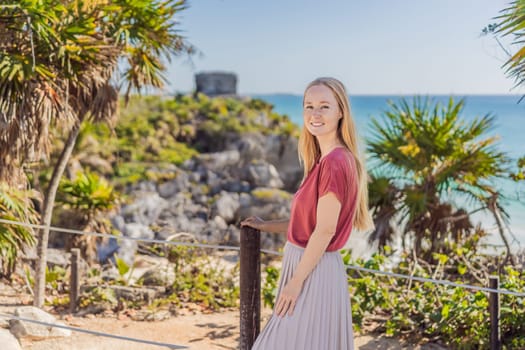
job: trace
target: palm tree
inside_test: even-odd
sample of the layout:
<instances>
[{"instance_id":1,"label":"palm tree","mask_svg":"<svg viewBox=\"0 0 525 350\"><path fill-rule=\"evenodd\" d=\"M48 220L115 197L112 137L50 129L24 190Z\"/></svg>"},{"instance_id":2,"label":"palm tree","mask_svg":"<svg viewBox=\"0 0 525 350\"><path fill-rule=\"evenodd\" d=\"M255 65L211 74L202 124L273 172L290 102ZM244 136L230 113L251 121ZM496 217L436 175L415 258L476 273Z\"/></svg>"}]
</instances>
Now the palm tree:
<instances>
[{"instance_id":1,"label":"palm tree","mask_svg":"<svg viewBox=\"0 0 525 350\"><path fill-rule=\"evenodd\" d=\"M390 108L384 114L383 122L372 119L372 137L368 143L368 151L379 164L370 184L370 205L374 212L376 229L370 237L370 241L379 241L381 246L392 241L394 232L392 223L401 228L404 245L408 237L413 240L416 253L431 261L433 252L444 251L446 239L458 240L473 231L467 211L451 204L450 198L459 196L468 199L474 210L491 210L496 207L488 204L494 193L493 179L506 175L507 156L495 149L495 138L484 136L493 124L493 116L487 115L467 123L459 118L465 101L454 102L451 98L446 106L434 105L427 99L415 98L411 105L404 99L397 104L389 102ZM497 207L501 209L498 197Z\"/></svg>"},{"instance_id":2,"label":"palm tree","mask_svg":"<svg viewBox=\"0 0 525 350\"><path fill-rule=\"evenodd\" d=\"M0 26L0 179L9 179L12 184L24 177L21 169L28 159L38 159L40 151L47 154L48 130L59 123L69 135L55 167L43 204L42 225L49 226L58 185L76 141L83 120L114 122L118 103L118 88L123 87L127 95L133 90L140 91L143 86L162 87L165 80L162 74L165 69L162 60L181 53L192 53L194 50L177 31L174 15L186 8L185 1L161 0L90 0L80 1L44 0L39 1L23 0L0 5ZM37 253L40 257L36 273L36 291L34 304L42 307L44 294L46 258L49 229L42 229L39 234ZM120 61L123 68L121 73L117 67ZM18 178L11 177L12 173L18 173Z\"/></svg>"},{"instance_id":3,"label":"palm tree","mask_svg":"<svg viewBox=\"0 0 525 350\"><path fill-rule=\"evenodd\" d=\"M398 204L402 198L402 193L400 189L396 187L393 179L375 174L371 174L368 188L369 190L369 207L373 209L374 230L369 237L369 243L377 243L380 250L392 243L395 233L395 227L394 222L399 209Z\"/></svg>"}]
</instances>

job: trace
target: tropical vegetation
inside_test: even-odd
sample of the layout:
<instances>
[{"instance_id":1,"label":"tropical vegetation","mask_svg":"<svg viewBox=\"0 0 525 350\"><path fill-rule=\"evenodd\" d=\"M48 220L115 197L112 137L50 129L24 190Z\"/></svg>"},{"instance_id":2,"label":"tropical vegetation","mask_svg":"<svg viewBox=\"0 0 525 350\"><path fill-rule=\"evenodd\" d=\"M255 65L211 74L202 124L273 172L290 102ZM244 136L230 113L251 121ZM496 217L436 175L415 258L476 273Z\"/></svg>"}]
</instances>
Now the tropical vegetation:
<instances>
[{"instance_id":1,"label":"tropical vegetation","mask_svg":"<svg viewBox=\"0 0 525 350\"><path fill-rule=\"evenodd\" d=\"M87 232L112 233L112 227L108 218L110 210L114 209L119 202L119 198L118 194L105 178L88 171L77 173L75 177L71 179L66 178L61 181L60 187L58 193L57 202L60 206L58 213L60 220L58 226ZM64 237L65 246L68 251L74 248L79 248L82 256L87 262L92 263L97 262L97 256L96 251L97 245L101 240L94 236L71 235L71 234Z\"/></svg>"},{"instance_id":2,"label":"tropical vegetation","mask_svg":"<svg viewBox=\"0 0 525 350\"><path fill-rule=\"evenodd\" d=\"M28 0L14 1L10 0L1 5L0 35L2 39L0 63L0 105L2 121L5 125L0 142L0 179L8 180L12 183L23 181L23 169L28 160L37 160L40 152L46 150L49 143L49 129L58 125L69 135L52 174L46 193L42 213L42 224L47 227L50 223L57 189L68 160L73 150L81 125L85 120L114 122L118 105L118 88L123 87L127 96L133 90L140 91L144 86L163 87L164 60L182 53L191 53L195 50L179 33L174 15L186 8L185 1L163 0L78 0L72 1L48 0L38 1ZM42 306L43 302L45 278L46 252L49 230L44 228L39 234L35 305Z\"/></svg>"},{"instance_id":3,"label":"tropical vegetation","mask_svg":"<svg viewBox=\"0 0 525 350\"><path fill-rule=\"evenodd\" d=\"M31 227L16 225L0 225L0 277L10 277L15 270L18 256L26 249L32 247L35 243L34 233ZM31 224L36 224L38 221L38 215L35 209L32 201L38 201L39 197L37 192L33 190L19 190L10 186L4 182L0 182L0 219Z\"/></svg>"},{"instance_id":4,"label":"tropical vegetation","mask_svg":"<svg viewBox=\"0 0 525 350\"><path fill-rule=\"evenodd\" d=\"M489 349L490 330L488 293L465 288L391 277L357 270L351 267L372 269L414 276L444 280L483 287L487 287L489 277L498 270L497 256L491 258L479 253L477 247L481 237L475 233L459 242L450 243L448 254L434 253L436 264L431 264L408 253L403 253L399 264L392 267L390 257L392 253L391 248L387 247L384 254L376 253L367 259L355 259L349 250L340 251L344 262L349 267L347 270L354 328L358 331L365 330L403 338L410 343L418 344L431 342L441 344L454 349ZM503 349L520 349L525 347L525 302L523 297L507 294L500 294L500 324L502 344ZM519 293L525 293L525 272L507 265L500 277L500 288ZM279 270L270 265L266 267L266 277L262 290L263 300L266 305L273 307Z\"/></svg>"},{"instance_id":5,"label":"tropical vegetation","mask_svg":"<svg viewBox=\"0 0 525 350\"><path fill-rule=\"evenodd\" d=\"M296 137L299 131L289 118L274 112L271 105L259 99L211 98L202 94L141 97L133 94L146 86L163 87L163 61L177 55L196 51L178 32L174 15L186 8L185 1L161 0L40 0L5 1L0 16L0 179L0 219L50 225L56 205L55 220L67 219L67 226L85 231L113 232L106 216L123 199L118 191L139 180L147 179L161 182L175 176L170 165L179 165L199 153L222 149L227 141L247 131ZM369 238L381 251L368 260L353 260L350 251L341 252L347 264L486 286L488 275L500 273L502 288L525 292L525 274L515 268L505 230L507 215L495 182L501 178L524 179L525 159L518 160L518 169L511 169L509 158L497 149L497 140L489 135L495 118L487 114L467 123L461 116L465 101L450 100L445 106L423 98L390 103L382 118L372 120L373 134L367 145L374 169L370 184L370 203L376 227ZM487 297L481 292L391 279L348 270L355 325L360 328L375 314L375 329L391 335L417 336L421 340L439 340L452 346L468 348L487 347ZM147 246L149 254L167 258L177 280L164 286L166 293L153 302L154 306L178 307L184 303L196 303L207 309L236 306L239 294L235 276L237 267L227 272L216 267L207 254L190 249ZM35 305L42 306L45 283L58 293L51 303L59 306L67 302L66 271L58 267L45 271L48 230L43 230L39 236ZM34 232L25 226L0 225L0 276L10 276L23 249L35 244ZM504 294L502 298L502 334L506 348L525 347L525 299ZM471 222L471 214L482 210L493 217L508 251L503 262L479 253L479 243L486 232ZM87 279L93 286L81 296L81 308L103 301L113 310L143 306L118 300L108 283L103 283L98 268L91 268ZM503 13L496 32L514 36L516 45L523 45L525 1L517 0ZM522 48L511 56L505 67L519 86L524 82L525 53ZM94 261L95 239L70 237L68 247L80 247L86 260ZM269 266L263 296L269 306L274 301L279 271ZM400 232L403 246L400 263L392 266L388 260L396 234ZM113 284L128 284L132 269L116 256L115 265L121 277ZM42 204L36 191L16 190L25 184L26 173L32 186L46 196ZM253 194L261 198L269 195L260 189ZM126 92L119 98L119 87ZM120 109L119 123L114 119Z\"/></svg>"},{"instance_id":6,"label":"tropical vegetation","mask_svg":"<svg viewBox=\"0 0 525 350\"><path fill-rule=\"evenodd\" d=\"M370 242L379 242L379 247L393 243L396 229L401 231L404 250L415 249L415 254L433 262L433 253L447 253L447 241L458 241L481 230L470 222L471 213L483 210L494 216L501 228L500 233L510 253L502 222L508 217L501 203L501 197L495 185L498 178L508 177L509 158L497 149L497 138L487 135L493 125L494 116L486 115L467 122L461 118L464 100L456 102L451 98L447 104L433 103L430 99L416 98L411 102L402 99L399 103L391 102L382 119L372 119L372 135L368 143L368 152L378 166L374 166L370 188L370 206L374 212L376 229L370 236ZM463 200L464 206L458 206L458 198Z\"/></svg>"},{"instance_id":7,"label":"tropical vegetation","mask_svg":"<svg viewBox=\"0 0 525 350\"><path fill-rule=\"evenodd\" d=\"M121 190L127 185L142 180L165 181L176 175L167 171L170 165L180 165L192 157L200 153L222 150L227 140L236 139L240 133L283 134L292 137L297 136L299 128L293 124L288 116L275 113L271 104L258 99L226 97L211 98L200 93L194 96L188 95L178 95L174 97L160 96L142 96L132 95L127 102L121 101L119 123L113 128L101 123L85 122L80 130L75 149L70 159L66 172L67 178L73 178L78 170L91 172L108 179L109 184ZM59 132L55 132L52 145L51 160L57 159L65 139ZM50 169L44 166L38 174L38 180L31 183L35 186L37 182L41 185L49 182Z\"/></svg>"}]
</instances>

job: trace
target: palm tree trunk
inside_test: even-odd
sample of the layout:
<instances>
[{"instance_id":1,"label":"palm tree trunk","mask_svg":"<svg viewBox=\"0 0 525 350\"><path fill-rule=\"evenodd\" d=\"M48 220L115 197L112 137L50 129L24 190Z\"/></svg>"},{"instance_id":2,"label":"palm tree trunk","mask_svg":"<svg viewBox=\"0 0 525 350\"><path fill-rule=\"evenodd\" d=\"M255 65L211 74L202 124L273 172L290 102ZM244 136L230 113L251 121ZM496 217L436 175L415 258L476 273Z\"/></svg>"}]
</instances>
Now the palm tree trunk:
<instances>
[{"instance_id":1,"label":"palm tree trunk","mask_svg":"<svg viewBox=\"0 0 525 350\"><path fill-rule=\"evenodd\" d=\"M514 261L512 252L511 251L510 245L504 232L503 225L502 221L499 214L496 209L492 210L491 210L497 224L499 233L503 241L507 251L507 254L503 263L502 266L506 265L507 262L510 258L511 264L515 265L514 264Z\"/></svg>"},{"instance_id":2,"label":"palm tree trunk","mask_svg":"<svg viewBox=\"0 0 525 350\"><path fill-rule=\"evenodd\" d=\"M66 143L54 168L50 183L44 201L41 225L46 226L39 230L39 235L38 239L37 252L38 259L35 274L35 292L33 305L40 308L43 306L45 294L45 275L47 263L47 250L49 235L49 226L51 222L56 195L60 181L73 150L79 133L83 118L82 115L71 130Z\"/></svg>"},{"instance_id":3,"label":"palm tree trunk","mask_svg":"<svg viewBox=\"0 0 525 350\"><path fill-rule=\"evenodd\" d=\"M507 251L507 254L502 265L503 267L507 262L510 258L511 263L514 264L514 261L509 242L508 241L505 235L503 224L502 220L500 216L500 213L496 204L497 199L498 195L494 193L489 199L488 204L488 208L493 215L497 225L500 236L503 241Z\"/></svg>"}]
</instances>

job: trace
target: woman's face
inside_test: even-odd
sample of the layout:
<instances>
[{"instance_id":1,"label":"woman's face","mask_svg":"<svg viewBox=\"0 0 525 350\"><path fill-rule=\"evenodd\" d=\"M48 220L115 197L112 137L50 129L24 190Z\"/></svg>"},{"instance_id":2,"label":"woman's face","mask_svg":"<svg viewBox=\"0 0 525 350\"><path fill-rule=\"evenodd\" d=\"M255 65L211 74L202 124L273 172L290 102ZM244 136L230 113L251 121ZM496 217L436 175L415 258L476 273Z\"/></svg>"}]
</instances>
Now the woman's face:
<instances>
[{"instance_id":1,"label":"woman's face","mask_svg":"<svg viewBox=\"0 0 525 350\"><path fill-rule=\"evenodd\" d=\"M335 97L330 89L323 85L314 85L307 89L304 96L303 115L304 124L307 129L313 136L319 137L332 134L336 134L339 120L342 116Z\"/></svg>"}]
</instances>

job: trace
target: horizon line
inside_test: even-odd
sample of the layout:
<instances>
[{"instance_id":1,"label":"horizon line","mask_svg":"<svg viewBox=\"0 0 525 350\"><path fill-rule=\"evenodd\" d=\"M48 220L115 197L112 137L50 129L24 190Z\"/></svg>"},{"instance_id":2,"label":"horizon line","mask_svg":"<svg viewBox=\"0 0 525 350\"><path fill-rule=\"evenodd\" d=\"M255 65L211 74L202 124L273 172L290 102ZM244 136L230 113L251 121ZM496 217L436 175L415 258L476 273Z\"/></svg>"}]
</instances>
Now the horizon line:
<instances>
[{"instance_id":1,"label":"horizon line","mask_svg":"<svg viewBox=\"0 0 525 350\"><path fill-rule=\"evenodd\" d=\"M471 96L515 96L520 97L525 95L525 92L521 93L465 93L464 92L458 93L432 93L428 92L424 93L418 92L420 93L353 93L349 92L348 95L351 96L412 96L416 95L427 96L456 96L460 95ZM238 95L286 95L301 96L302 93L274 92L276 93L238 93Z\"/></svg>"},{"instance_id":2,"label":"horizon line","mask_svg":"<svg viewBox=\"0 0 525 350\"><path fill-rule=\"evenodd\" d=\"M348 92L348 96L410 96L419 95L423 96L427 95L436 96L456 96L460 95L471 96L516 96L520 97L525 95L525 91L523 92L508 93L500 92L492 92L494 93L486 92L479 93L465 92L452 92L448 93L438 92L384 92L377 93L359 92L358 93L352 92ZM284 92L237 92L236 95L244 96L257 95L285 95L300 96L304 93ZM179 91L175 90L175 91L166 92L164 93L173 94L181 93L186 94L191 94L195 91Z\"/></svg>"}]
</instances>

